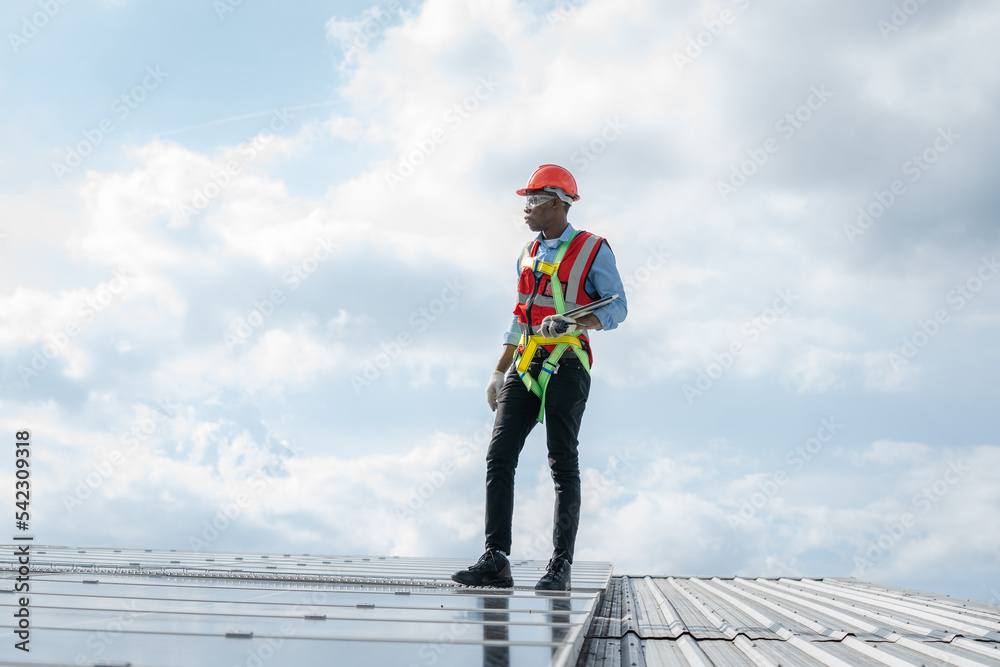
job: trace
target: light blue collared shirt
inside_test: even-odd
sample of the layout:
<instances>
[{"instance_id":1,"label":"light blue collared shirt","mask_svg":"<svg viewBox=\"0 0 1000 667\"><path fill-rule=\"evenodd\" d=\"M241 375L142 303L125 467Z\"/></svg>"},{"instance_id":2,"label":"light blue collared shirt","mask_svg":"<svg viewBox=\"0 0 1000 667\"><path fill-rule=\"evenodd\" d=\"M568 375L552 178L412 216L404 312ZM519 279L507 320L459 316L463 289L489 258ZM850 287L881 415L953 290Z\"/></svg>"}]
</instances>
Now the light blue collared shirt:
<instances>
[{"instance_id":1,"label":"light blue collared shirt","mask_svg":"<svg viewBox=\"0 0 1000 667\"><path fill-rule=\"evenodd\" d=\"M602 243L585 279L584 287L589 295L596 295L600 298L613 294L619 294L617 298L593 312L600 321L604 330L614 330L627 316L627 304L622 280L616 266L614 254L606 243ZM542 261L552 262L560 245L571 238L576 230L568 223L566 229L557 239L544 239L540 232L537 238L540 242L539 248L542 252ZM514 316L510 327L505 335L504 344L517 345L521 335L520 327L516 316ZM521 256L518 254L517 275L521 273ZM541 272L535 272L536 280L541 276Z\"/></svg>"}]
</instances>

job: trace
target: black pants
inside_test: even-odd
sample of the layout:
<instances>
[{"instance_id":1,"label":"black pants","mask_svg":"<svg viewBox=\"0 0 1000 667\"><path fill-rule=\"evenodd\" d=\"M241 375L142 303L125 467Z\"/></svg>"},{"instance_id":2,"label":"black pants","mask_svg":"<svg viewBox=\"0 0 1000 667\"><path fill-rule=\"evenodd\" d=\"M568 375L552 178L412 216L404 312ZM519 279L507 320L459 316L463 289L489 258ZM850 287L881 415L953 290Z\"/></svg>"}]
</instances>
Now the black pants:
<instances>
[{"instance_id":1,"label":"black pants","mask_svg":"<svg viewBox=\"0 0 1000 667\"><path fill-rule=\"evenodd\" d=\"M572 562L581 506L581 488L578 451L578 435L591 384L590 375L570 349L561 357L559 368L548 384L544 421L547 437L548 460L555 487L555 501L553 535L554 556L563 557ZM511 553L515 471L520 453L527 437L537 422L540 399L527 389L512 367L499 394L494 428L487 456L486 493L486 548ZM529 368L532 375L538 377L542 359L536 358Z\"/></svg>"}]
</instances>

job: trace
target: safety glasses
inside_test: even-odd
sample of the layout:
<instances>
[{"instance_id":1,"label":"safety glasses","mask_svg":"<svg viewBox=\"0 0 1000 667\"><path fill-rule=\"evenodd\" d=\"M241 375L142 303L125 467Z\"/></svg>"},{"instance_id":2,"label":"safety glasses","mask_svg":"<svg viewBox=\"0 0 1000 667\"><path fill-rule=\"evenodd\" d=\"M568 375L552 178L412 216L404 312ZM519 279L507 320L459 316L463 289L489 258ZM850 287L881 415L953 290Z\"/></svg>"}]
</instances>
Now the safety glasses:
<instances>
[{"instance_id":1,"label":"safety glasses","mask_svg":"<svg viewBox=\"0 0 1000 667\"><path fill-rule=\"evenodd\" d=\"M528 208L534 208L555 199L555 197L551 195L540 195L539 194L526 196L525 205Z\"/></svg>"}]
</instances>

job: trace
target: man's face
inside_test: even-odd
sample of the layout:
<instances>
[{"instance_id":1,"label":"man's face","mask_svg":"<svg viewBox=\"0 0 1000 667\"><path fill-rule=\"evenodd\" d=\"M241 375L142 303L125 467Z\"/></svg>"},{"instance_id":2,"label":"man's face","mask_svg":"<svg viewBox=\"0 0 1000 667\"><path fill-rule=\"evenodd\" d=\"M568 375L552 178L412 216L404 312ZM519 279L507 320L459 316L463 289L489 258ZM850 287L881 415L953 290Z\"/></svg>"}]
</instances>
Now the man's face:
<instances>
[{"instance_id":1,"label":"man's face","mask_svg":"<svg viewBox=\"0 0 1000 667\"><path fill-rule=\"evenodd\" d=\"M557 219L558 209L562 209L562 203L555 195L541 190L528 190L524 210L524 219L529 228L534 232L542 231L554 223ZM545 200L538 203L534 200ZM528 204L535 204L534 206Z\"/></svg>"}]
</instances>

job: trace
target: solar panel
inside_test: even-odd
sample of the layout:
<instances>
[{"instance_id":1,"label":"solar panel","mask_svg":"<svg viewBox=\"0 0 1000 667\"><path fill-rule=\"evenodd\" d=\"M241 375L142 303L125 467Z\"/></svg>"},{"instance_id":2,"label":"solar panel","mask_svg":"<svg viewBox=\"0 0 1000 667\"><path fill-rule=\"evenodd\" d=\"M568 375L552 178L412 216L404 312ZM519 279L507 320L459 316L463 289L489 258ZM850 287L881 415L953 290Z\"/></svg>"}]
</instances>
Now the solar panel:
<instances>
[{"instance_id":1,"label":"solar panel","mask_svg":"<svg viewBox=\"0 0 1000 667\"><path fill-rule=\"evenodd\" d=\"M574 563L572 593L545 593L532 590L547 564L542 561L512 561L515 589L475 589L458 586L448 576L473 560L392 557L205 553L144 550L43 547L32 548L30 654L16 655L12 610L16 603L13 587L14 548L0 546L0 595L3 620L0 626L0 664L167 665L316 665L344 664L424 666L472 665L573 665L598 600L611 575L611 563Z\"/></svg>"}]
</instances>

